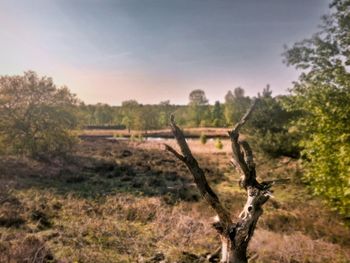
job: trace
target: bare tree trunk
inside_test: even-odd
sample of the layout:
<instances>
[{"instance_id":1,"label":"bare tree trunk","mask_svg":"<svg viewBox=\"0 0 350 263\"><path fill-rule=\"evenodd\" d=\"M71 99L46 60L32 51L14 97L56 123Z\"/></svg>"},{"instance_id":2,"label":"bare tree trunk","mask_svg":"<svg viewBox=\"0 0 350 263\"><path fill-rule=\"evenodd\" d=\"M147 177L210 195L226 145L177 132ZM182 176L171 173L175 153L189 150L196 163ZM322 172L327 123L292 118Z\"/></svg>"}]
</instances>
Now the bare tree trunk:
<instances>
[{"instance_id":1,"label":"bare tree trunk","mask_svg":"<svg viewBox=\"0 0 350 263\"><path fill-rule=\"evenodd\" d=\"M171 128L180 149L181 154L168 145L165 145L167 150L173 154L187 166L202 196L210 205L218 215L218 220L212 224L219 234L221 239L221 263L247 263L247 249L249 242L253 235L257 222L263 211L262 206L268 200L271 195L270 188L277 180L268 181L260 183L256 180L256 173L254 160L252 150L247 142L239 139L239 131L248 119L255 106L256 102L255 100L246 113L242 118L229 133L232 147L232 163L241 175L240 182L240 186L246 190L247 194L247 200L245 205L237 220L233 221L229 212L222 205L218 197L209 185L206 179L204 171L200 168L197 161L193 156L181 130L175 123L173 115L171 118Z\"/></svg>"},{"instance_id":2,"label":"bare tree trunk","mask_svg":"<svg viewBox=\"0 0 350 263\"><path fill-rule=\"evenodd\" d=\"M221 236L222 246L221 258L221 262L229 263L233 262L238 263L246 263L247 261L246 253L246 249L241 250L234 246L233 241L228 237Z\"/></svg>"}]
</instances>

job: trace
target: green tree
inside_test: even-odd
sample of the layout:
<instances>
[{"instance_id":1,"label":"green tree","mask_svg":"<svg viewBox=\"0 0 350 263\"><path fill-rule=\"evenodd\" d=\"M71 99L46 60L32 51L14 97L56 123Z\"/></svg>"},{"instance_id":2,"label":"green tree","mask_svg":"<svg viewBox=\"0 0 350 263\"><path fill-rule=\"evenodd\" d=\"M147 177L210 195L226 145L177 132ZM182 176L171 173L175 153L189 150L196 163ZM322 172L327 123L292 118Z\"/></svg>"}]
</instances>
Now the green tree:
<instances>
[{"instance_id":1,"label":"green tree","mask_svg":"<svg viewBox=\"0 0 350 263\"><path fill-rule=\"evenodd\" d=\"M235 88L233 93L230 91L226 94L225 99L225 108L224 113L227 125L232 125L239 121L241 117L249 107L250 103L250 98L243 95L245 94L244 89L238 87L236 88Z\"/></svg>"},{"instance_id":2,"label":"green tree","mask_svg":"<svg viewBox=\"0 0 350 263\"><path fill-rule=\"evenodd\" d=\"M71 132L78 124L75 113L76 112L77 98L65 87L57 88L50 77L39 77L34 71L25 72L23 76L4 76L0 77L0 135L1 141L9 153L23 154L38 158L48 158L53 156L66 154L72 149L75 139Z\"/></svg>"},{"instance_id":3,"label":"green tree","mask_svg":"<svg viewBox=\"0 0 350 263\"><path fill-rule=\"evenodd\" d=\"M128 133L130 133L131 127L131 121L128 116L124 116L122 120L122 125L126 125L124 126L128 129Z\"/></svg>"},{"instance_id":4,"label":"green tree","mask_svg":"<svg viewBox=\"0 0 350 263\"><path fill-rule=\"evenodd\" d=\"M293 111L287 111L284 107L284 101L289 98L285 96L272 97L272 92L268 84L261 94L258 95L258 104L251 118L248 128L248 132L251 136L254 143L267 154L273 157L282 156L299 157L299 151L298 142L299 138L297 133L293 132L291 121L297 116L297 112Z\"/></svg>"},{"instance_id":5,"label":"green tree","mask_svg":"<svg viewBox=\"0 0 350 263\"><path fill-rule=\"evenodd\" d=\"M208 105L208 101L203 90L197 89L191 92L189 96L189 106L188 110L189 110L190 123L197 127L201 125L202 126L207 126L207 125L210 121L209 122L210 117L210 113Z\"/></svg>"},{"instance_id":6,"label":"green tree","mask_svg":"<svg viewBox=\"0 0 350 263\"><path fill-rule=\"evenodd\" d=\"M306 171L305 178L315 193L324 196L340 213L350 216L350 106L350 75L349 71L350 59L350 0L335 0L330 4L331 12L329 16L324 16L320 32L316 33L312 38L304 40L295 44L284 53L286 63L304 71L291 91L294 96L290 107L297 108L303 111L303 115L297 123L299 129L303 134L302 146L304 147L303 154Z\"/></svg>"},{"instance_id":7,"label":"green tree","mask_svg":"<svg viewBox=\"0 0 350 263\"><path fill-rule=\"evenodd\" d=\"M134 126L136 125L136 118L138 113L139 103L135 100L128 100L122 102L122 111L121 111L123 115L122 124L126 126L128 129L128 130L130 134L130 129L135 128Z\"/></svg>"},{"instance_id":8,"label":"green tree","mask_svg":"<svg viewBox=\"0 0 350 263\"><path fill-rule=\"evenodd\" d=\"M172 108L169 100L165 100L167 101L161 101L159 105L160 109L158 113L159 113L159 119L158 117L159 123L159 128L167 128L169 124L170 116L172 112Z\"/></svg>"},{"instance_id":9,"label":"green tree","mask_svg":"<svg viewBox=\"0 0 350 263\"><path fill-rule=\"evenodd\" d=\"M224 115L223 108L219 101L216 101L212 109L212 123L214 127L222 127L224 124Z\"/></svg>"},{"instance_id":10,"label":"green tree","mask_svg":"<svg viewBox=\"0 0 350 263\"><path fill-rule=\"evenodd\" d=\"M198 89L191 91L191 93L189 95L189 104L192 105L206 105L208 104L208 100L207 99L204 91L199 89Z\"/></svg>"},{"instance_id":11,"label":"green tree","mask_svg":"<svg viewBox=\"0 0 350 263\"><path fill-rule=\"evenodd\" d=\"M134 129L147 132L149 130L158 128L158 112L155 106L149 105L139 105L135 113L134 118L134 122L133 127Z\"/></svg>"},{"instance_id":12,"label":"green tree","mask_svg":"<svg viewBox=\"0 0 350 263\"><path fill-rule=\"evenodd\" d=\"M106 104L97 103L99 104L95 105L94 117L96 121L96 124L101 125L108 125L112 124L113 120L113 115L114 115L112 107Z\"/></svg>"}]
</instances>

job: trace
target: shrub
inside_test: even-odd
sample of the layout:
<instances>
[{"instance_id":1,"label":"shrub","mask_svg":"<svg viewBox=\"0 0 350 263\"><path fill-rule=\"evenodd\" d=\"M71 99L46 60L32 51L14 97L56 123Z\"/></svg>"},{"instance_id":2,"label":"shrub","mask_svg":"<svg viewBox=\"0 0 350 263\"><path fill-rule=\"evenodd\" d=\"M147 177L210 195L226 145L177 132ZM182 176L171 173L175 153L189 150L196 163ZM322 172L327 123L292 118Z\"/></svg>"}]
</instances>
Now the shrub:
<instances>
[{"instance_id":1,"label":"shrub","mask_svg":"<svg viewBox=\"0 0 350 263\"><path fill-rule=\"evenodd\" d=\"M248 133L250 134L254 144L264 152L272 157L287 156L295 158L299 157L300 150L298 145L300 137L299 133L291 130L292 120L296 118L299 113L295 111L288 112L284 107L283 103L287 100L287 97L280 96L278 97L272 97L269 88L263 90L263 95L259 97L255 112L253 114L249 124Z\"/></svg>"},{"instance_id":2,"label":"shrub","mask_svg":"<svg viewBox=\"0 0 350 263\"><path fill-rule=\"evenodd\" d=\"M220 150L223 149L223 145L220 139L221 138L217 138L215 141L215 147Z\"/></svg>"},{"instance_id":3,"label":"shrub","mask_svg":"<svg viewBox=\"0 0 350 263\"><path fill-rule=\"evenodd\" d=\"M64 155L71 150L76 139L70 131L78 125L75 113L77 100L73 94L65 87L57 88L54 84L51 78L43 77L40 78L35 72L29 72L25 72L23 76L4 76L0 77L0 132L1 142L6 148L6 153L22 154L37 158L45 159L59 155Z\"/></svg>"},{"instance_id":4,"label":"shrub","mask_svg":"<svg viewBox=\"0 0 350 263\"><path fill-rule=\"evenodd\" d=\"M207 140L207 138L205 134L203 133L201 133L200 137L200 141L203 145L206 144Z\"/></svg>"},{"instance_id":5,"label":"shrub","mask_svg":"<svg viewBox=\"0 0 350 263\"><path fill-rule=\"evenodd\" d=\"M293 134L287 132L283 132L273 133L269 131L264 134L258 133L260 132L255 132L254 136L252 137L252 141L265 153L272 157L286 156L294 158L299 158L299 150L297 136Z\"/></svg>"}]
</instances>

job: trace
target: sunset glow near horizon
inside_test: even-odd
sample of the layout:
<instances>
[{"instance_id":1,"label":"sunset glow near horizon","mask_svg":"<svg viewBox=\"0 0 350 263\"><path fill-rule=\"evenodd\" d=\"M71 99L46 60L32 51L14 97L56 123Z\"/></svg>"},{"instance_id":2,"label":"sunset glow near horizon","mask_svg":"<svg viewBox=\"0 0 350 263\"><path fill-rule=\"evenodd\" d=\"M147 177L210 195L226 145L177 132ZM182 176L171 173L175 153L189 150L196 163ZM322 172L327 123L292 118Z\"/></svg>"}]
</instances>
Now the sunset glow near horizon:
<instances>
[{"instance_id":1,"label":"sunset glow near horizon","mask_svg":"<svg viewBox=\"0 0 350 263\"><path fill-rule=\"evenodd\" d=\"M211 104L216 100L223 101L226 92L239 86L245 89L247 95L254 96L269 83L275 94L284 94L298 76L298 72L282 63L283 44L289 45L308 37L317 31L321 16L327 13L329 1L323 0L188 0L113 0L78 0L74 1L64 0L41 1L0 0L0 75L16 75L28 70L34 70L40 75L50 76L58 86L65 85L82 100L87 103L106 103L117 106L124 100L135 99L141 103L157 103L169 99L171 103L184 104L188 102L188 95L192 89L203 89Z\"/></svg>"}]
</instances>

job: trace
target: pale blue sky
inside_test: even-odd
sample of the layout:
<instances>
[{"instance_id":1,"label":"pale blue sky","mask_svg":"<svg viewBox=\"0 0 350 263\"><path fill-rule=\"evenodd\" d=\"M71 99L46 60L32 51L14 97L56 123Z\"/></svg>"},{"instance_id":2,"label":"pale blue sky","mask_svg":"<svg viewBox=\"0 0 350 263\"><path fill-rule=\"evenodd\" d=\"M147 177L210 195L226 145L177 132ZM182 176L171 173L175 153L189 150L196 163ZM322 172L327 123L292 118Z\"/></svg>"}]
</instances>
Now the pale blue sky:
<instances>
[{"instance_id":1,"label":"pale blue sky","mask_svg":"<svg viewBox=\"0 0 350 263\"><path fill-rule=\"evenodd\" d=\"M292 81L297 79L298 73L282 64L283 45L293 43L309 36L316 31L322 15L328 12L328 1L324 0L120 0L0 0L0 74L20 74L26 70L34 70L41 74L51 76L58 85L65 84L84 101L88 103L102 102L117 105L124 100L134 98L143 103L157 103L162 100L170 99L174 103L187 103L189 92L194 89L203 89L212 104L216 100L222 100L227 91L238 86L243 87L248 95L255 95L269 82L275 94L285 93Z\"/></svg>"}]
</instances>

